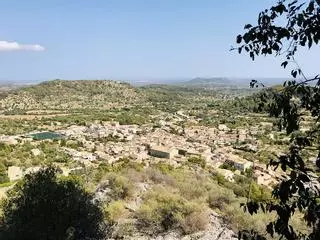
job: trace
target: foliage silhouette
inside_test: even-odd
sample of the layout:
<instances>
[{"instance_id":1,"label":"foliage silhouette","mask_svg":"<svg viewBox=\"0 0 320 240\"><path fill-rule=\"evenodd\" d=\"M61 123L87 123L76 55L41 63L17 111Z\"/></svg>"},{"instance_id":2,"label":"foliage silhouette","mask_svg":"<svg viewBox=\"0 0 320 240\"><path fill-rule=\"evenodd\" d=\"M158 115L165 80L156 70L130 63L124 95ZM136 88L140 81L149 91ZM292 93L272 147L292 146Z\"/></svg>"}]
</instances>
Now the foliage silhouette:
<instances>
[{"instance_id":1,"label":"foliage silhouette","mask_svg":"<svg viewBox=\"0 0 320 240\"><path fill-rule=\"evenodd\" d=\"M290 240L303 239L320 239L320 204L319 179L316 173L320 160L320 129L319 125L320 111L320 75L309 78L301 69L295 58L295 54L300 48L305 47L311 48L319 43L320 39L320 0L299 1L295 0L281 0L273 6L261 12L256 27L250 24L244 25L245 33L238 35L236 39L238 46L236 50L240 53L245 50L253 60L260 55L274 55L279 57L284 56L286 60L280 65L284 68L294 65L291 71L292 80L286 81L281 89L261 95L261 102L271 115L279 118L279 125L280 129L284 128L289 134L300 128L300 124L303 116L309 113L313 118L313 127L304 134L293 134L289 152L275 160L270 160L270 165L276 168L280 167L287 175L273 191L274 200L266 202L249 201L243 207L252 214L256 213L258 209L277 213L277 219L269 224L266 230L272 237L277 236ZM293 214L298 211L302 212L305 220L310 227L310 234L306 235L298 232L290 225L290 220ZM307 159L303 159L301 152L304 148L314 146L317 150L316 164L311 167L307 165ZM266 239L254 232L239 232L239 239ZM249 86L254 87L261 85L258 80L252 80Z\"/></svg>"},{"instance_id":2,"label":"foliage silhouette","mask_svg":"<svg viewBox=\"0 0 320 240\"><path fill-rule=\"evenodd\" d=\"M8 198L2 202L3 216L0 235L1 239L14 239L18 240L29 239L37 240L50 239L104 239L105 233L102 210L97 205L93 203L93 195L85 191L84 187L78 179L74 178L57 177L57 170L53 167L49 167L40 170L39 172L25 176L23 181L19 182L8 194Z\"/></svg>"}]
</instances>

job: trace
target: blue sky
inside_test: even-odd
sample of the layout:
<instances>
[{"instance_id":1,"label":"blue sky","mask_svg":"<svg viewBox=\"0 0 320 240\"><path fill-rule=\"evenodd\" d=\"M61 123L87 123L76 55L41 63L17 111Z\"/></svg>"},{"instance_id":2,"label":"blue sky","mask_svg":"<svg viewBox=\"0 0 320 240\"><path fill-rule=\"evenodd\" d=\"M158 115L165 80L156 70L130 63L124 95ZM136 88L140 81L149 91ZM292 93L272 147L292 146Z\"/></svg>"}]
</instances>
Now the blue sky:
<instances>
[{"instance_id":1,"label":"blue sky","mask_svg":"<svg viewBox=\"0 0 320 240\"><path fill-rule=\"evenodd\" d=\"M212 77L216 76L235 77L289 77L289 72L279 67L280 60L273 57L260 58L253 62L247 57L229 51L230 46L234 44L235 36L242 31L244 23L255 23L258 12L276 1L270 0L226 0L222 1L204 0L66 0L45 1L41 0L12 0L0 2L0 81L9 80L16 81L20 80L35 81L59 78L64 79L108 79L131 80L190 79L194 77ZM316 60L320 53L319 47L310 53L304 52L297 59L308 74L313 74L318 65ZM1 50L1 40L10 50Z\"/></svg>"}]
</instances>

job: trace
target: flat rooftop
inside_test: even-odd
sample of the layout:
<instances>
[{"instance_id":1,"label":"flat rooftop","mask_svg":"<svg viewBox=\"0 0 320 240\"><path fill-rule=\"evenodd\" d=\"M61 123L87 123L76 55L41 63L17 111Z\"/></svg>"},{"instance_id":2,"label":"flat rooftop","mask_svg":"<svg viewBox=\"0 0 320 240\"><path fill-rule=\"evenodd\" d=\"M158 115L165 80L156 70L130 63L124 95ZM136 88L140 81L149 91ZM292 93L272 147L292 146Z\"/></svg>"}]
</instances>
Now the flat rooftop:
<instances>
[{"instance_id":1,"label":"flat rooftop","mask_svg":"<svg viewBox=\"0 0 320 240\"><path fill-rule=\"evenodd\" d=\"M41 140L52 139L50 140L59 139L63 139L65 136L61 134L53 132L39 132L41 133L36 133L29 135L35 140Z\"/></svg>"}]
</instances>

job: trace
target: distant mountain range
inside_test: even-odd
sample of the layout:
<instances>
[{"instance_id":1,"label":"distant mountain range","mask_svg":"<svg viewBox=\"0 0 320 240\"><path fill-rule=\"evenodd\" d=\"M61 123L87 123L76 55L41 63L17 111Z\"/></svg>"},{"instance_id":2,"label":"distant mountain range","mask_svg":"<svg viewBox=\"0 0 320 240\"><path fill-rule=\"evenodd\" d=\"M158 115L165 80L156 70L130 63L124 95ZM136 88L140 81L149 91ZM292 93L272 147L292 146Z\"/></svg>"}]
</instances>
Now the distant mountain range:
<instances>
[{"instance_id":1,"label":"distant mountain range","mask_svg":"<svg viewBox=\"0 0 320 240\"><path fill-rule=\"evenodd\" d=\"M214 88L249 88L250 81L254 78L233 78L222 77L206 78L202 78L198 77L187 81L176 83L172 83L175 85L179 84L177 85L192 87ZM279 78L255 78L254 79L259 81L262 83L266 86L271 86L279 84L280 84L289 79Z\"/></svg>"},{"instance_id":2,"label":"distant mountain range","mask_svg":"<svg viewBox=\"0 0 320 240\"><path fill-rule=\"evenodd\" d=\"M198 77L193 79L192 79L186 82L188 84L232 84L234 83L231 79L227 78L220 77L212 78L202 78Z\"/></svg>"},{"instance_id":3,"label":"distant mountain range","mask_svg":"<svg viewBox=\"0 0 320 240\"><path fill-rule=\"evenodd\" d=\"M289 79L281 78L243 78L221 77L215 77L209 78L197 77L190 80L185 78L186 79L161 79L139 80L125 80L122 82L127 82L134 86L142 86L158 84L172 85L189 87L212 88L248 88L251 80L254 79L258 80L266 86L270 86L280 84ZM18 88L19 87L41 83L41 81L18 81L0 80L0 87Z\"/></svg>"},{"instance_id":4,"label":"distant mountain range","mask_svg":"<svg viewBox=\"0 0 320 240\"><path fill-rule=\"evenodd\" d=\"M221 77L217 77L207 78L197 77L190 80L186 79L182 79L178 80L178 79L171 80L167 79L161 80L155 80L133 81L127 81L131 84L135 86L141 86L159 84L171 85L187 87L206 88L249 88L250 81L254 79L259 81L266 86L271 86L281 84L285 81L290 79L282 78L243 78Z\"/></svg>"}]
</instances>

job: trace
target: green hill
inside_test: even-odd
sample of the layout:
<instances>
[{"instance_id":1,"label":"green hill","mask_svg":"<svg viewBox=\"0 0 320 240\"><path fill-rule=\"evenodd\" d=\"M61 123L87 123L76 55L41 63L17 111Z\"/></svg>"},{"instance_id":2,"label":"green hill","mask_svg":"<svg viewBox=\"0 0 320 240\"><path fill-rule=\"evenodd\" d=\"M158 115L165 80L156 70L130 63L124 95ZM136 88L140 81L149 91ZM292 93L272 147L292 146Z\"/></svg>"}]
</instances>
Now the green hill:
<instances>
[{"instance_id":1,"label":"green hill","mask_svg":"<svg viewBox=\"0 0 320 240\"><path fill-rule=\"evenodd\" d=\"M74 81L58 80L54 80L41 83L37 85L25 87L5 94L7 95L0 100L0 109L4 111L9 111L18 109L25 110L66 110L90 108L106 109L116 107L126 106L128 104L135 104L143 99L136 89L127 83L111 81L109 80L80 80Z\"/></svg>"},{"instance_id":2,"label":"green hill","mask_svg":"<svg viewBox=\"0 0 320 240\"><path fill-rule=\"evenodd\" d=\"M239 79L233 79L222 77L206 78L202 78L199 77L195 78L185 82L181 82L180 85L188 87L200 88L213 89L235 88L237 89L240 88L248 88L249 84L249 80L244 81Z\"/></svg>"},{"instance_id":3,"label":"green hill","mask_svg":"<svg viewBox=\"0 0 320 240\"><path fill-rule=\"evenodd\" d=\"M220 77L214 78L198 78L200 77L189 80L185 83L190 85L197 84L208 84L225 85L234 85L235 83L229 79L227 78Z\"/></svg>"}]
</instances>

